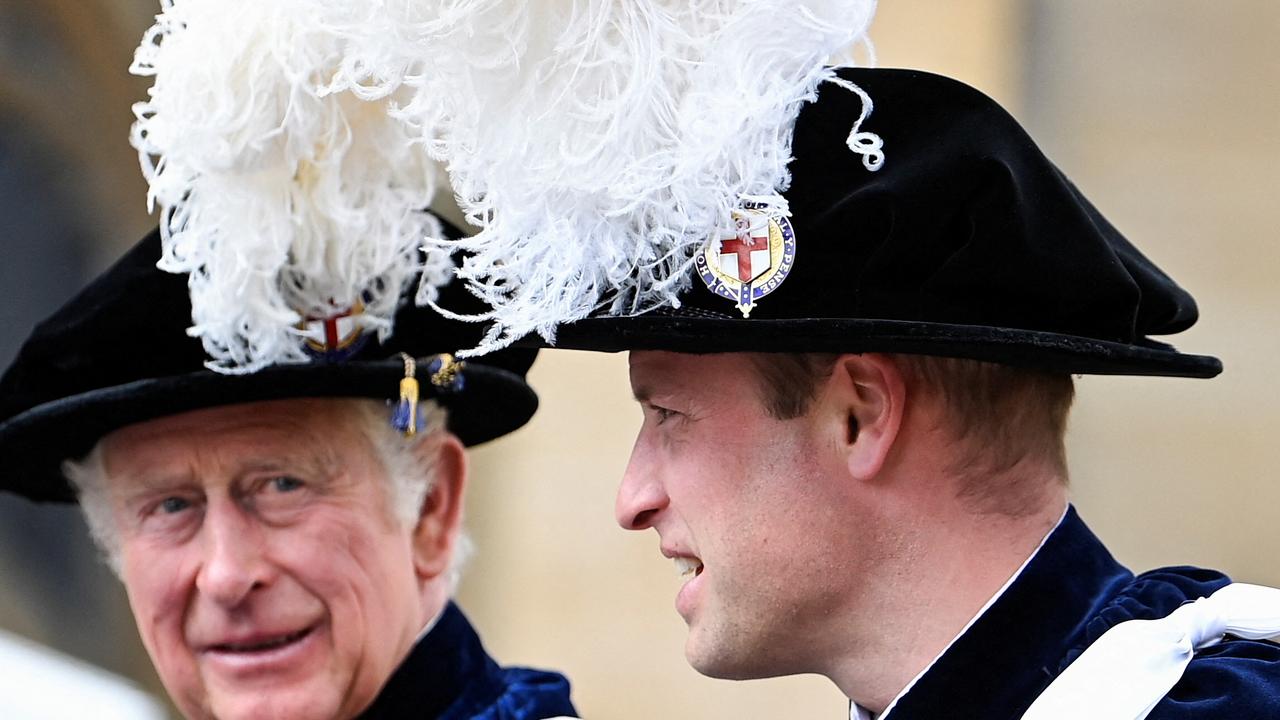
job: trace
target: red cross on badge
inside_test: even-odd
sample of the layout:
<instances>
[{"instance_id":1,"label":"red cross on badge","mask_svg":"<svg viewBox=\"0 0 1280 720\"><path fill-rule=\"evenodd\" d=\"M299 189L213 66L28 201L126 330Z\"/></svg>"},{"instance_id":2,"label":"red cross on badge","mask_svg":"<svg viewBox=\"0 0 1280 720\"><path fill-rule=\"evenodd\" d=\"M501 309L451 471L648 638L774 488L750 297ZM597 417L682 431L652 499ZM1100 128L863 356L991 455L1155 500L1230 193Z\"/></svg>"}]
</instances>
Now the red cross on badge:
<instances>
[{"instance_id":1,"label":"red cross on badge","mask_svg":"<svg viewBox=\"0 0 1280 720\"><path fill-rule=\"evenodd\" d=\"M751 223L746 217L736 217L735 224L737 233L734 237L721 239L720 244L720 270L727 275L734 276L743 283L748 283L768 271L771 263L768 227L767 223Z\"/></svg>"},{"instance_id":2,"label":"red cross on badge","mask_svg":"<svg viewBox=\"0 0 1280 720\"><path fill-rule=\"evenodd\" d=\"M328 317L323 320L324 336L325 340L323 345L330 350L339 349L344 345L348 343L343 340L346 333L340 332L339 326L340 320L349 319L354 314L350 311ZM350 327L350 320L342 325Z\"/></svg>"},{"instance_id":3,"label":"red cross on badge","mask_svg":"<svg viewBox=\"0 0 1280 720\"><path fill-rule=\"evenodd\" d=\"M353 307L322 318L308 317L302 325L307 348L313 355L329 360L344 360L359 350L363 343L365 333L358 317L364 310L362 303L358 303Z\"/></svg>"}]
</instances>

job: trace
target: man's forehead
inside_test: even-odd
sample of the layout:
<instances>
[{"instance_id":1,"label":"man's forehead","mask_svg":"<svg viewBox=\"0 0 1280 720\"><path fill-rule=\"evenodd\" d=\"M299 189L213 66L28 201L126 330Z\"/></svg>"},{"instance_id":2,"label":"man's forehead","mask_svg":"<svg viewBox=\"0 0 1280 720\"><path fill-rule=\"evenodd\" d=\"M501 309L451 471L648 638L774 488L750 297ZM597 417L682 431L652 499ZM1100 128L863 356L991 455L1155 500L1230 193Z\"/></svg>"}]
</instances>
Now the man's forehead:
<instances>
[{"instance_id":1,"label":"man's forehead","mask_svg":"<svg viewBox=\"0 0 1280 720\"><path fill-rule=\"evenodd\" d=\"M683 393L725 382L749 369L751 353L725 353L699 354L662 351L632 351L629 355L630 377L633 393L637 400L643 401L657 393Z\"/></svg>"},{"instance_id":2,"label":"man's forehead","mask_svg":"<svg viewBox=\"0 0 1280 720\"><path fill-rule=\"evenodd\" d=\"M240 426L279 427L283 429L294 429L311 425L336 421L351 411L351 401L325 398L292 398L288 399L231 404L198 409L155 418L129 425L112 432L108 437L132 436L141 437L189 433L200 434L212 430Z\"/></svg>"},{"instance_id":3,"label":"man's forehead","mask_svg":"<svg viewBox=\"0 0 1280 720\"><path fill-rule=\"evenodd\" d=\"M663 387L676 383L680 380L679 370L684 358L684 354L661 351L631 351L628 358L630 382L635 399L644 402Z\"/></svg>"},{"instance_id":4,"label":"man's forehead","mask_svg":"<svg viewBox=\"0 0 1280 720\"><path fill-rule=\"evenodd\" d=\"M350 419L355 407L348 401L309 398L237 404L203 409L158 418L126 426L104 437L102 445L108 459L127 464L184 449L209 451L230 449L285 454L296 456L331 452L332 448L356 440L355 424Z\"/></svg>"}]
</instances>

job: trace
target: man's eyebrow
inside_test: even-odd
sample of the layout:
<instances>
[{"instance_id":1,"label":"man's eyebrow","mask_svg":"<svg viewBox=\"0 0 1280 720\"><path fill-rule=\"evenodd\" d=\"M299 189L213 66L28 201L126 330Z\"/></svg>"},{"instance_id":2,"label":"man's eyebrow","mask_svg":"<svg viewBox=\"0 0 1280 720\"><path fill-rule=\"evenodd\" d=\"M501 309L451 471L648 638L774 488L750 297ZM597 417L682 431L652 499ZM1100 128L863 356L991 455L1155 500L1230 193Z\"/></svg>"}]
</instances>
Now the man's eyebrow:
<instances>
[{"instance_id":1,"label":"man's eyebrow","mask_svg":"<svg viewBox=\"0 0 1280 720\"><path fill-rule=\"evenodd\" d=\"M236 470L239 474L270 472L305 472L317 478L332 475L340 470L342 464L328 437L301 428L293 434L296 441L280 447L251 448L239 460Z\"/></svg>"},{"instance_id":2,"label":"man's eyebrow","mask_svg":"<svg viewBox=\"0 0 1280 720\"><path fill-rule=\"evenodd\" d=\"M190 469L169 473L144 472L136 474L112 473L111 478L122 479L128 484L128 490L121 494L128 496L144 494L158 490L166 490L178 486L190 484L195 481L195 475Z\"/></svg>"},{"instance_id":3,"label":"man's eyebrow","mask_svg":"<svg viewBox=\"0 0 1280 720\"><path fill-rule=\"evenodd\" d=\"M638 402L643 404L648 402L652 397L653 392L650 386L642 385L637 387L633 387L633 398Z\"/></svg>"}]
</instances>

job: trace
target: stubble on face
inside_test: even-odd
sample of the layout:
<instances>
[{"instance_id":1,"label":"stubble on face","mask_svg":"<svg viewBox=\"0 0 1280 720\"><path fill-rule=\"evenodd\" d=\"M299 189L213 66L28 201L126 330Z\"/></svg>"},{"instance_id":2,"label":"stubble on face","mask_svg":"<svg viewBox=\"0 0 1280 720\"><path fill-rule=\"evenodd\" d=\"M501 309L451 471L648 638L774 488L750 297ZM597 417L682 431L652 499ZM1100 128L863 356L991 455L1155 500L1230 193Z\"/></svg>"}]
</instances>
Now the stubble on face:
<instances>
[{"instance_id":1,"label":"stubble on face","mask_svg":"<svg viewBox=\"0 0 1280 720\"><path fill-rule=\"evenodd\" d=\"M686 659L702 674L731 680L818 671L815 662L831 639L830 624L845 612L855 593L851 589L860 561L855 552L858 520L841 512L849 504L836 479L834 430L816 413L781 421L767 415L760 399L758 374L746 354L697 355L635 351L632 355L632 386L672 415L659 424L649 409L625 483L637 481L660 483L667 504L653 514L651 523L666 543L670 537L694 546L705 567L696 581L697 597L687 613Z\"/></svg>"}]
</instances>

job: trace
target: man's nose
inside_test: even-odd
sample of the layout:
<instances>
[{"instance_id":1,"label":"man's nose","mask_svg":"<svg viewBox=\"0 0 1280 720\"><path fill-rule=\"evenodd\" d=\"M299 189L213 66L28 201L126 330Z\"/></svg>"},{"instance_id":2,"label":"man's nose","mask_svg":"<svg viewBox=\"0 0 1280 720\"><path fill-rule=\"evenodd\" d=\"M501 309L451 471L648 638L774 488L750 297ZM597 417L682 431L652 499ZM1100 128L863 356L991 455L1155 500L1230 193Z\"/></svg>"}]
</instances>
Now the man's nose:
<instances>
[{"instance_id":1,"label":"man's nose","mask_svg":"<svg viewBox=\"0 0 1280 720\"><path fill-rule=\"evenodd\" d=\"M215 501L211 500L206 510L202 528L204 557L196 582L199 593L223 607L235 607L245 600L254 589L265 586L270 580L271 568L265 557L263 539L252 518L232 500Z\"/></svg>"},{"instance_id":2,"label":"man's nose","mask_svg":"<svg viewBox=\"0 0 1280 720\"><path fill-rule=\"evenodd\" d=\"M615 518L622 528L632 530L642 530L652 527L659 513L668 506L669 500L664 485L653 470L652 463L648 461L648 454L638 442L633 451L616 496L615 505Z\"/></svg>"}]
</instances>

